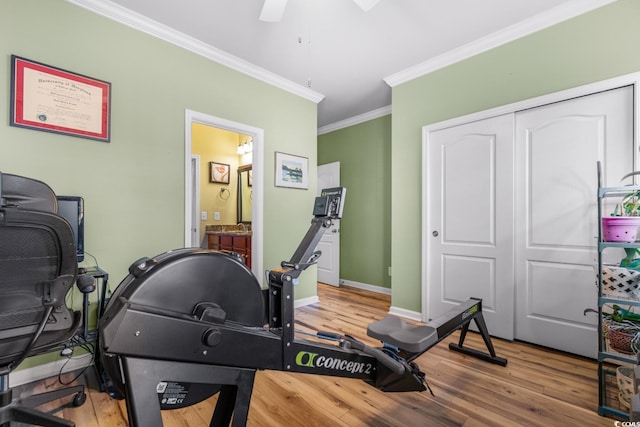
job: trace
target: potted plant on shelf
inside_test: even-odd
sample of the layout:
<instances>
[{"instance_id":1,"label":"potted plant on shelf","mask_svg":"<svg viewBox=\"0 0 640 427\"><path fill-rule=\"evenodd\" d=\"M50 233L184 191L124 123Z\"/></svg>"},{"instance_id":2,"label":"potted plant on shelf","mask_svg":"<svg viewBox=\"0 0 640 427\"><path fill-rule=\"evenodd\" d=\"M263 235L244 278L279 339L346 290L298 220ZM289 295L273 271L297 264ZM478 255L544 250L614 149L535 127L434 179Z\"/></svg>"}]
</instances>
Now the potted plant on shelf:
<instances>
[{"instance_id":1,"label":"potted plant on shelf","mask_svg":"<svg viewBox=\"0 0 640 427\"><path fill-rule=\"evenodd\" d=\"M621 202L617 204L611 216L602 218L603 236L604 240L610 242L623 242L632 243L636 241L637 234L640 223L640 190L634 190L623 196ZM629 177L640 174L637 170L624 176L622 180Z\"/></svg>"},{"instance_id":2,"label":"potted plant on shelf","mask_svg":"<svg viewBox=\"0 0 640 427\"><path fill-rule=\"evenodd\" d=\"M626 255L620 262L620 267L626 268L630 270L640 271L640 248L624 248Z\"/></svg>"},{"instance_id":3,"label":"potted plant on shelf","mask_svg":"<svg viewBox=\"0 0 640 427\"><path fill-rule=\"evenodd\" d=\"M625 255L617 265L602 265L602 291L603 295L615 298L638 300L640 296L640 248L630 245L635 247L624 247ZM623 196L620 203L616 205L611 216L602 218L602 230L603 240L609 242L635 243L640 223L640 190L633 189ZM633 172L624 176L623 180L640 172Z\"/></svg>"}]
</instances>

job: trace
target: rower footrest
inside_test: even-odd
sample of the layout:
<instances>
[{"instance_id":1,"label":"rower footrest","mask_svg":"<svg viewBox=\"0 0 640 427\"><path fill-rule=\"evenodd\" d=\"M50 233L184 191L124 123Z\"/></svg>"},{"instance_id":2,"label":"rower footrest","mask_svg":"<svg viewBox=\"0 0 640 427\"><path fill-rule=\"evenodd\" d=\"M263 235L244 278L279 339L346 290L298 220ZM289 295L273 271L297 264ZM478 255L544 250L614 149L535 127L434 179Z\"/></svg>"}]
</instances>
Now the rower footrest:
<instances>
[{"instance_id":1,"label":"rower footrest","mask_svg":"<svg viewBox=\"0 0 640 427\"><path fill-rule=\"evenodd\" d=\"M418 326L413 326L408 324L398 317L392 316L387 316L379 321L369 324L367 330L367 335L381 341L395 346L403 350L415 353L420 353L425 351L432 346L438 341L437 332L435 328L426 325Z\"/></svg>"}]
</instances>

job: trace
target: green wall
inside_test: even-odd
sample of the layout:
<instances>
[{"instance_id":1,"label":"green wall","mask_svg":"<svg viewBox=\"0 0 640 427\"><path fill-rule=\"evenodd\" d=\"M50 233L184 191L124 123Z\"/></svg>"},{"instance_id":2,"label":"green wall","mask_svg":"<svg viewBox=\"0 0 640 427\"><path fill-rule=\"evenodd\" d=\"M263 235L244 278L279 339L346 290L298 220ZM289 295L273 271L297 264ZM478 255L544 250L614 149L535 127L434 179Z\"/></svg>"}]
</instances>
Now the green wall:
<instances>
[{"instance_id":1,"label":"green wall","mask_svg":"<svg viewBox=\"0 0 640 427\"><path fill-rule=\"evenodd\" d=\"M388 268L391 264L390 240L391 236L391 116L387 115L373 120L318 136L318 164L326 164L340 160L341 172L341 184L347 188L347 194L341 227L340 278L364 284L389 288L391 283Z\"/></svg>"},{"instance_id":2,"label":"green wall","mask_svg":"<svg viewBox=\"0 0 640 427\"><path fill-rule=\"evenodd\" d=\"M0 171L33 177L45 181L59 194L80 195L85 198L86 227L85 234L86 250L97 258L101 267L108 271L112 288L126 275L129 264L142 256L150 256L184 245L184 158L185 108L264 129L265 159L264 176L253 179L264 179L264 267L278 267L282 259L289 259L309 225L315 192L274 187L274 151L309 157L310 189L316 188L317 130L317 105L313 102L230 69L205 58L61 0L3 0L0 4L0 73L3 77L0 89L0 118ZM112 84L111 124L111 143L106 143L9 126L11 54L107 81ZM296 290L296 299L317 295L315 269L308 269Z\"/></svg>"},{"instance_id":3,"label":"green wall","mask_svg":"<svg viewBox=\"0 0 640 427\"><path fill-rule=\"evenodd\" d=\"M604 7L400 85L392 88L392 231L392 306L417 311L421 311L421 209L421 127L440 121L609 78L640 71L640 24L640 0L621 0Z\"/></svg>"}]
</instances>

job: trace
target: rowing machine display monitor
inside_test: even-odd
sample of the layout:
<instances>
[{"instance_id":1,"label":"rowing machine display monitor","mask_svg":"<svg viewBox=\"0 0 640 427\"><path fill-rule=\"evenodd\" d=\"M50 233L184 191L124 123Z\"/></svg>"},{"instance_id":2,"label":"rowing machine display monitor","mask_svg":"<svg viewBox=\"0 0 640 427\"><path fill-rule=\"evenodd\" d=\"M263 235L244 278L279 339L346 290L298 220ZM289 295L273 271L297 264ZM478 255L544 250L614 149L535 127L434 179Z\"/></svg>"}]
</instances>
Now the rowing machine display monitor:
<instances>
[{"instance_id":1,"label":"rowing machine display monitor","mask_svg":"<svg viewBox=\"0 0 640 427\"><path fill-rule=\"evenodd\" d=\"M244 426L247 420L255 372L264 369L353 378L362 380L385 392L427 391L424 374L414 360L456 330L461 329L459 342L449 348L505 366L507 360L496 356L482 314L482 301L470 299L425 325L412 326L391 315L369 325L367 335L381 341L380 347L370 347L354 337L333 332L317 332L312 340L302 338L294 329L294 286L303 271L317 262L320 255L315 249L324 232L342 216L346 191L342 187L323 190L315 201L310 228L289 261L283 261L279 268L267 271L268 288L263 290L256 278L238 257L228 253L193 248L179 249L134 262L111 298L99 323L100 353L104 368L115 389L125 397L130 426L162 426L161 410L190 406L220 392L211 422L211 426ZM466 347L463 343L472 320L482 334L488 353ZM314 338L324 338L331 341L324 342Z\"/></svg>"},{"instance_id":2,"label":"rowing machine display monitor","mask_svg":"<svg viewBox=\"0 0 640 427\"><path fill-rule=\"evenodd\" d=\"M320 196L316 197L313 212L314 217L328 217L332 219L338 219L342 218L345 197L346 195L346 188L342 187L323 189Z\"/></svg>"},{"instance_id":3,"label":"rowing machine display monitor","mask_svg":"<svg viewBox=\"0 0 640 427\"><path fill-rule=\"evenodd\" d=\"M340 219L342 215L346 192L346 188L342 187L323 189L320 196L315 199L313 213L313 218L309 229L291 258L288 262L284 261L280 264L284 268L290 268L298 273L291 279L296 280L301 271L316 263L321 254L316 248L323 235L325 230L331 227L333 219Z\"/></svg>"}]
</instances>

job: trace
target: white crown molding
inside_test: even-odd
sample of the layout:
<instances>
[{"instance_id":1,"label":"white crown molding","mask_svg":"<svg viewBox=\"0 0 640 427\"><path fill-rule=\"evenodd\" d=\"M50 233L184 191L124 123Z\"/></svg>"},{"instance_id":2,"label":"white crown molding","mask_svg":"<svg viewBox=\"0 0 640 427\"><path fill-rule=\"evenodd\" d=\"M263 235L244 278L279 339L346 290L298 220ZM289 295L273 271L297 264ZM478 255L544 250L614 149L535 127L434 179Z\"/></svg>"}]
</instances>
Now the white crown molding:
<instances>
[{"instance_id":1,"label":"white crown molding","mask_svg":"<svg viewBox=\"0 0 640 427\"><path fill-rule=\"evenodd\" d=\"M344 128L358 124L381 117L387 115L391 114L392 109L390 105L388 106L382 107L359 115L330 124L318 128L318 135L320 135Z\"/></svg>"},{"instance_id":2,"label":"white crown molding","mask_svg":"<svg viewBox=\"0 0 640 427\"><path fill-rule=\"evenodd\" d=\"M394 74L383 79L389 86L393 87L422 76L455 63L523 37L614 2L615 0L571 0L556 7L513 25L421 63Z\"/></svg>"},{"instance_id":3,"label":"white crown molding","mask_svg":"<svg viewBox=\"0 0 640 427\"><path fill-rule=\"evenodd\" d=\"M202 56L237 71L294 94L317 103L324 99L324 95L282 77L276 74L184 34L146 17L116 4L108 0L65 0L68 2L110 19L168 42Z\"/></svg>"}]
</instances>

